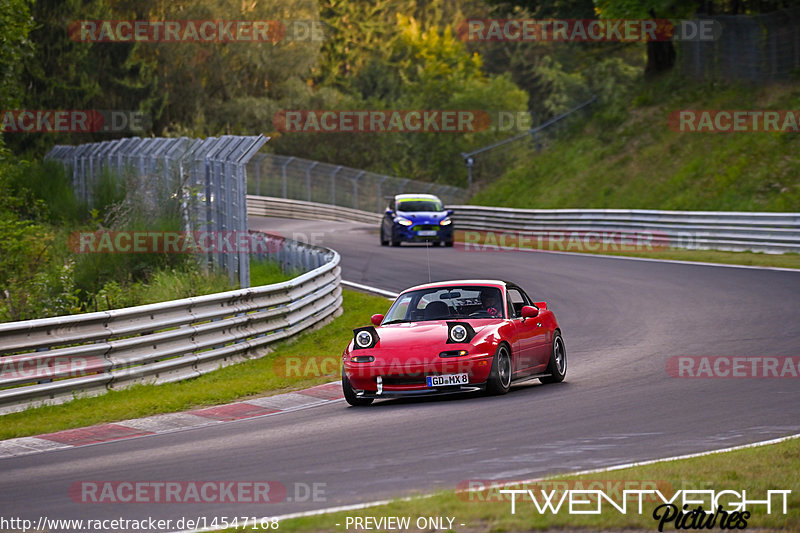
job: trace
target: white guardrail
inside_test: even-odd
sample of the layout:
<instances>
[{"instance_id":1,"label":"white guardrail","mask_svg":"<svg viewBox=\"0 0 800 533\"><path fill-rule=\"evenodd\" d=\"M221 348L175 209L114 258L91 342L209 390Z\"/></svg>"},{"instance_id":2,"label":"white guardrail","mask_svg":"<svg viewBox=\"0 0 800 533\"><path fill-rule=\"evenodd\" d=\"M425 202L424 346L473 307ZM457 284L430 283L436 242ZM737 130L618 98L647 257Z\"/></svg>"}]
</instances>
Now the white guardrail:
<instances>
[{"instance_id":1,"label":"white guardrail","mask_svg":"<svg viewBox=\"0 0 800 533\"><path fill-rule=\"evenodd\" d=\"M573 232L582 236L590 234L612 235L616 238L638 239L644 235L653 245L690 249L706 249L736 251L758 251L771 253L800 252L800 213L701 212L693 211L668 211L628 209L520 209L459 205L447 206L454 211L454 227L458 230L493 231L516 233L553 239L558 237L557 233ZM248 214L253 215L328 220L348 220L378 224L383 214L367 212L316 203L265 197L247 196Z\"/></svg>"},{"instance_id":2,"label":"white guardrail","mask_svg":"<svg viewBox=\"0 0 800 533\"><path fill-rule=\"evenodd\" d=\"M260 216L315 220L327 220L331 221L344 220L358 222L379 224L382 218L382 214L326 204L281 198L247 195L247 212L249 216Z\"/></svg>"},{"instance_id":3,"label":"white guardrail","mask_svg":"<svg viewBox=\"0 0 800 533\"><path fill-rule=\"evenodd\" d=\"M266 355L270 345L308 328L321 325L341 313L340 257L335 251L287 239L281 241L274 255L281 263L310 270L287 282L116 310L0 324L0 414L18 411L32 405L67 402L78 395L90 396L139 383L165 383L191 378L237 362Z\"/></svg>"}]
</instances>

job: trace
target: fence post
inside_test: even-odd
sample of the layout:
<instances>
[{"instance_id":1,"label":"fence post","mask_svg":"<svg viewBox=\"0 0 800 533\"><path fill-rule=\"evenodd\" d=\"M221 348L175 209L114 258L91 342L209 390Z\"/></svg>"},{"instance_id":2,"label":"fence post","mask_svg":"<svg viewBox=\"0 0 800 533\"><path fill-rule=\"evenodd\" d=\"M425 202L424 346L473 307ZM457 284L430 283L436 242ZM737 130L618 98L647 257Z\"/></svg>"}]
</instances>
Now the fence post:
<instances>
[{"instance_id":1,"label":"fence post","mask_svg":"<svg viewBox=\"0 0 800 533\"><path fill-rule=\"evenodd\" d=\"M313 168L319 164L316 161L310 165L306 170L306 191L307 201L311 202L311 177L310 173Z\"/></svg>"},{"instance_id":2,"label":"fence post","mask_svg":"<svg viewBox=\"0 0 800 533\"><path fill-rule=\"evenodd\" d=\"M332 205L336 205L335 198L335 178L336 174L343 168L341 165L336 167L336 169L332 171L331 178L331 199L330 204Z\"/></svg>"},{"instance_id":3,"label":"fence post","mask_svg":"<svg viewBox=\"0 0 800 533\"><path fill-rule=\"evenodd\" d=\"M282 197L287 199L287 178L286 169L289 164L296 158L290 156L286 161L281 167L282 183Z\"/></svg>"},{"instance_id":4,"label":"fence post","mask_svg":"<svg viewBox=\"0 0 800 533\"><path fill-rule=\"evenodd\" d=\"M382 206L383 201L382 192L382 183L388 179L388 176L384 175L377 183L377 210L376 212L380 213L382 209L383 205Z\"/></svg>"},{"instance_id":5,"label":"fence post","mask_svg":"<svg viewBox=\"0 0 800 533\"><path fill-rule=\"evenodd\" d=\"M355 177L353 181L353 208L358 210L358 181L365 171L361 170Z\"/></svg>"}]
</instances>

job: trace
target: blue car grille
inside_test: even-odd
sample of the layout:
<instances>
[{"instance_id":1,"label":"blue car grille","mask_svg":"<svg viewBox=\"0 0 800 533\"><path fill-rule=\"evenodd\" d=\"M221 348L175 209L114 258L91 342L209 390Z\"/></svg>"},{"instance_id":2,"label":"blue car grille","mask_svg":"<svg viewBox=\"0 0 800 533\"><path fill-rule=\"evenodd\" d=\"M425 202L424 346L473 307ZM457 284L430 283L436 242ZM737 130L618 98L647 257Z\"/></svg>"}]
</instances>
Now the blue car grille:
<instances>
[{"instance_id":1,"label":"blue car grille","mask_svg":"<svg viewBox=\"0 0 800 533\"><path fill-rule=\"evenodd\" d=\"M416 225L415 224L414 229L418 231L431 230L435 230L437 231L441 228L437 225L422 224L420 225Z\"/></svg>"}]
</instances>

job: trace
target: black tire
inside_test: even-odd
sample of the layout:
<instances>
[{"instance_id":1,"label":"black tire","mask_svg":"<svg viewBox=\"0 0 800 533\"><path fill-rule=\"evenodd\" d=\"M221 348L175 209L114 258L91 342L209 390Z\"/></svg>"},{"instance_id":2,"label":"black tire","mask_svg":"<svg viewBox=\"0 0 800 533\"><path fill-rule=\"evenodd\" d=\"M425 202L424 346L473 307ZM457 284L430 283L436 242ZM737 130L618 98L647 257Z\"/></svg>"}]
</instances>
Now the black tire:
<instances>
[{"instance_id":1,"label":"black tire","mask_svg":"<svg viewBox=\"0 0 800 533\"><path fill-rule=\"evenodd\" d=\"M434 246L438 247L441 246L442 242L440 241L434 241L433 243L433 247Z\"/></svg>"},{"instance_id":2,"label":"black tire","mask_svg":"<svg viewBox=\"0 0 800 533\"><path fill-rule=\"evenodd\" d=\"M400 246L401 242L401 241L396 239L393 230L391 238L391 245L395 247Z\"/></svg>"},{"instance_id":3,"label":"black tire","mask_svg":"<svg viewBox=\"0 0 800 533\"><path fill-rule=\"evenodd\" d=\"M506 394L510 388L512 370L510 353L508 348L505 344L501 344L498 348L493 359L492 365L487 385L487 393L494 395L499 395Z\"/></svg>"},{"instance_id":4,"label":"black tire","mask_svg":"<svg viewBox=\"0 0 800 533\"><path fill-rule=\"evenodd\" d=\"M384 236L384 232L383 227L381 227L380 232L380 242L382 246L386 246L389 244L389 240L385 239Z\"/></svg>"},{"instance_id":5,"label":"black tire","mask_svg":"<svg viewBox=\"0 0 800 533\"><path fill-rule=\"evenodd\" d=\"M454 243L454 242L451 238L451 240L444 241L444 246L447 247L453 247Z\"/></svg>"},{"instance_id":6,"label":"black tire","mask_svg":"<svg viewBox=\"0 0 800 533\"><path fill-rule=\"evenodd\" d=\"M361 398L357 396L355 391L352 387L343 369L342 374L342 385L344 396L349 405L359 407L369 406L373 402L373 398Z\"/></svg>"},{"instance_id":7,"label":"black tire","mask_svg":"<svg viewBox=\"0 0 800 533\"><path fill-rule=\"evenodd\" d=\"M554 383L558 383L563 381L565 377L567 369L567 355L565 346L562 337L558 331L554 335L550 358L546 372L551 375L545 377L539 378L541 383L547 384Z\"/></svg>"}]
</instances>

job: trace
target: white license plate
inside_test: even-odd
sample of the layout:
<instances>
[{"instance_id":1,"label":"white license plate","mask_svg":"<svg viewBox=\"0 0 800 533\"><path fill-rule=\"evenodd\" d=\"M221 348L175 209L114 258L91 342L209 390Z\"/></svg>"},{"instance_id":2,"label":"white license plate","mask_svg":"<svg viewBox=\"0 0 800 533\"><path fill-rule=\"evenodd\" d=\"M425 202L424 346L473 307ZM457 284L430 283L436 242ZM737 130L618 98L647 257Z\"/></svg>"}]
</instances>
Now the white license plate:
<instances>
[{"instance_id":1,"label":"white license plate","mask_svg":"<svg viewBox=\"0 0 800 533\"><path fill-rule=\"evenodd\" d=\"M469 377L468 373L463 373L459 374L440 375L432 376L427 376L427 383L428 387L448 386L457 385L465 385L469 383Z\"/></svg>"},{"instance_id":2,"label":"white license plate","mask_svg":"<svg viewBox=\"0 0 800 533\"><path fill-rule=\"evenodd\" d=\"M435 236L439 233L435 230L422 230L417 232L418 237L419 236Z\"/></svg>"}]
</instances>

